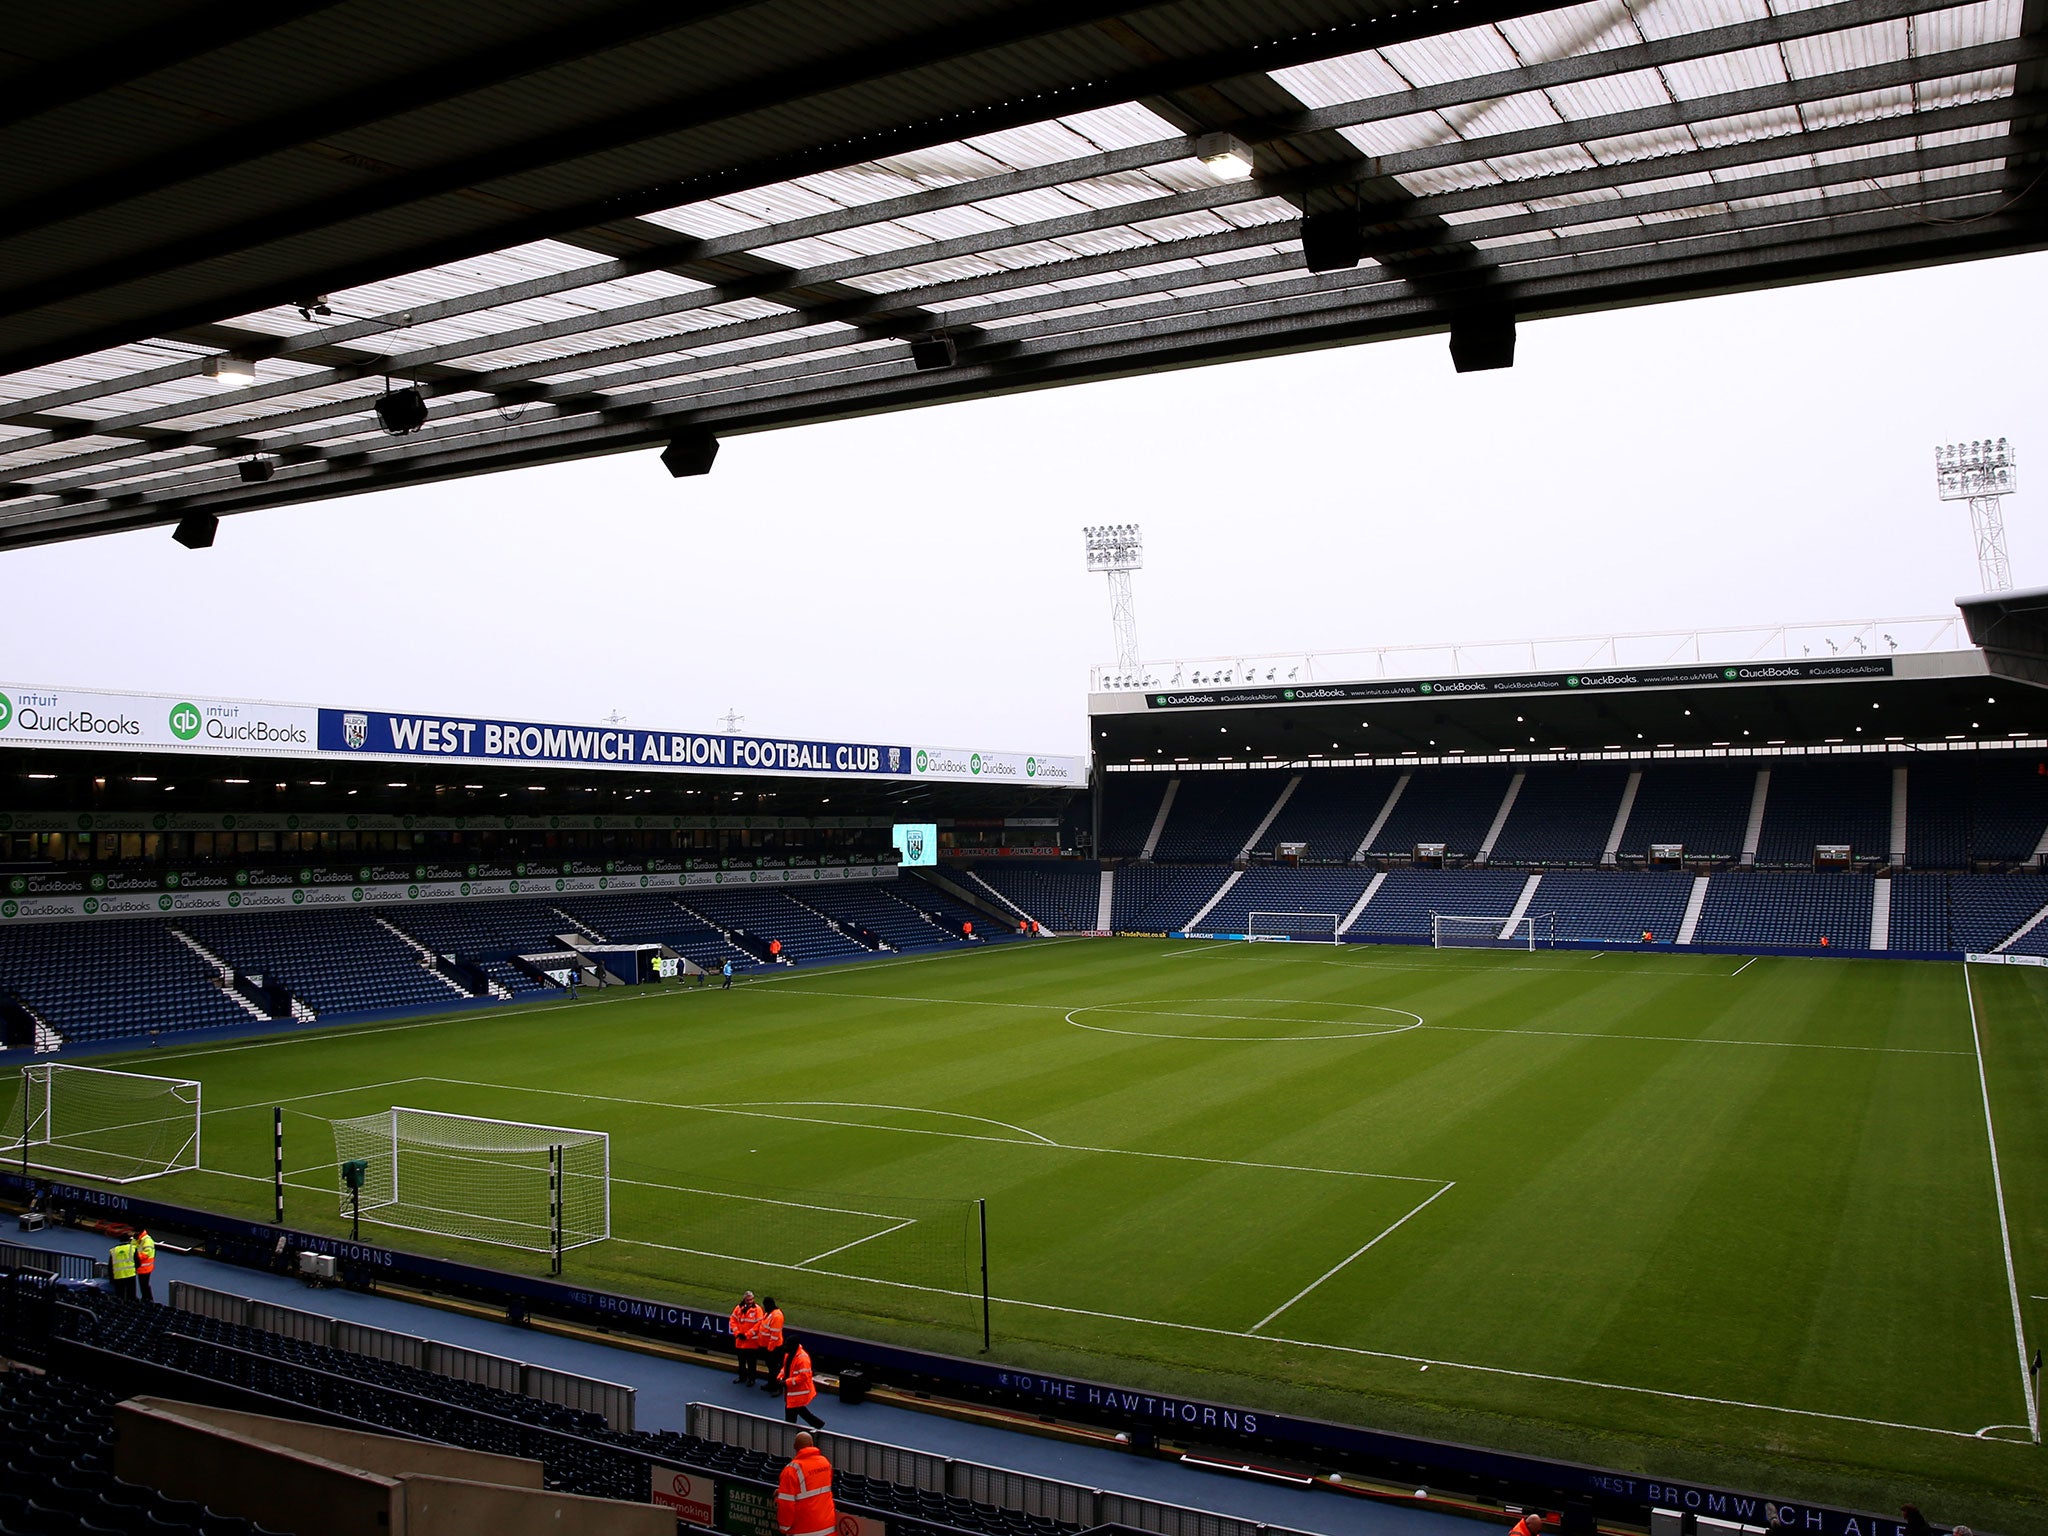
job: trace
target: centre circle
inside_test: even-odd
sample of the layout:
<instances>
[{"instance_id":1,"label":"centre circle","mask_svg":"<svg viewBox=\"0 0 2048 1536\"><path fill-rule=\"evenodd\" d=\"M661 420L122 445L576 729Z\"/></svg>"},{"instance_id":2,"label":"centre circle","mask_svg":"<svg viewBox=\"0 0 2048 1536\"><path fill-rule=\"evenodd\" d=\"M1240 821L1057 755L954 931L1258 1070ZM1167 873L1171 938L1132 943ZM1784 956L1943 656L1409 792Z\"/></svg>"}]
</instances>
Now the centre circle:
<instances>
[{"instance_id":1,"label":"centre circle","mask_svg":"<svg viewBox=\"0 0 2048 1536\"><path fill-rule=\"evenodd\" d=\"M1214 998L1145 1000L1078 1007L1065 1013L1066 1023L1083 1030L1141 1038L1203 1042L1284 1043L1376 1038L1420 1028L1424 1021L1419 1014L1380 1005L1288 999Z\"/></svg>"}]
</instances>

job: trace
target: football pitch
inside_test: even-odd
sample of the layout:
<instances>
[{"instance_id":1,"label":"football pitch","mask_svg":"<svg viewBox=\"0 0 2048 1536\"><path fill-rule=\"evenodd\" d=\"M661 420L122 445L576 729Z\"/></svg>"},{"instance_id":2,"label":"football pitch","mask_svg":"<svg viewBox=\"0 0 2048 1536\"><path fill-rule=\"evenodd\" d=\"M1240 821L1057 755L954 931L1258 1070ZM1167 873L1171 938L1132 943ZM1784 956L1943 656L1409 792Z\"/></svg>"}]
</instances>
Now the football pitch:
<instances>
[{"instance_id":1,"label":"football pitch","mask_svg":"<svg viewBox=\"0 0 2048 1536\"><path fill-rule=\"evenodd\" d=\"M136 1191L269 1219L272 1105L287 1108L288 1221L343 1231L330 1120L402 1106L603 1131L611 1136L611 1239L567 1254L567 1278L723 1310L743 1286L777 1295L798 1332L807 1324L970 1354L981 1347L978 1202L986 1201L995 1357L1024 1367L1884 1510L1914 1498L1939 1517L2007 1531L2048 1529L2048 1473L2026 1369L2048 1317L2048 974L2031 968L1625 952L1492 952L1128 940L1055 941L770 976L722 992L625 989L588 1000L159 1049L104 1063L204 1082L204 1166ZM364 1238L508 1268L544 1270L544 1255L379 1227L366 1218Z\"/></svg>"}]
</instances>

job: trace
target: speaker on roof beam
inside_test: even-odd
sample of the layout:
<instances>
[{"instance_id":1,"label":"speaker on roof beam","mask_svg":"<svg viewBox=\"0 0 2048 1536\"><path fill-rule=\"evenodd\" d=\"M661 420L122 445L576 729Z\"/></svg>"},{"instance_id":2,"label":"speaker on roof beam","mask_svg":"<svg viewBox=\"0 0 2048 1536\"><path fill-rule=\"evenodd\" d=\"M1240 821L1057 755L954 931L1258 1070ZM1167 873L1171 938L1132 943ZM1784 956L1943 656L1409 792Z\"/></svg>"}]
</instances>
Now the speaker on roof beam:
<instances>
[{"instance_id":1,"label":"speaker on roof beam","mask_svg":"<svg viewBox=\"0 0 2048 1536\"><path fill-rule=\"evenodd\" d=\"M1312 272L1336 271L1356 267L1364 255L1365 235L1363 214L1357 209L1341 209L1328 212L1306 215L1299 222L1305 267Z\"/></svg>"},{"instance_id":2,"label":"speaker on roof beam","mask_svg":"<svg viewBox=\"0 0 2048 1536\"><path fill-rule=\"evenodd\" d=\"M218 519L213 515L201 512L192 512L182 517L174 529L172 536L175 542L188 549L197 550L209 548L213 545L218 526Z\"/></svg>"},{"instance_id":3,"label":"speaker on roof beam","mask_svg":"<svg viewBox=\"0 0 2048 1536\"><path fill-rule=\"evenodd\" d=\"M709 430L693 428L676 433L661 454L661 461L671 476L677 478L705 475L710 471L720 446L717 439Z\"/></svg>"},{"instance_id":4,"label":"speaker on roof beam","mask_svg":"<svg viewBox=\"0 0 2048 1536\"><path fill-rule=\"evenodd\" d=\"M1462 373L1513 367L1516 341L1516 322L1512 311L1503 308L1464 312L1453 317L1450 330L1450 350L1455 372Z\"/></svg>"},{"instance_id":5,"label":"speaker on roof beam","mask_svg":"<svg viewBox=\"0 0 2048 1536\"><path fill-rule=\"evenodd\" d=\"M942 331L911 339L910 348L915 368L921 372L952 367L957 359L957 345L952 337Z\"/></svg>"},{"instance_id":6,"label":"speaker on roof beam","mask_svg":"<svg viewBox=\"0 0 2048 1536\"><path fill-rule=\"evenodd\" d=\"M375 402L375 412L384 430L393 435L405 435L419 430L425 423L428 412L424 398L416 387L409 386L383 394Z\"/></svg>"}]
</instances>

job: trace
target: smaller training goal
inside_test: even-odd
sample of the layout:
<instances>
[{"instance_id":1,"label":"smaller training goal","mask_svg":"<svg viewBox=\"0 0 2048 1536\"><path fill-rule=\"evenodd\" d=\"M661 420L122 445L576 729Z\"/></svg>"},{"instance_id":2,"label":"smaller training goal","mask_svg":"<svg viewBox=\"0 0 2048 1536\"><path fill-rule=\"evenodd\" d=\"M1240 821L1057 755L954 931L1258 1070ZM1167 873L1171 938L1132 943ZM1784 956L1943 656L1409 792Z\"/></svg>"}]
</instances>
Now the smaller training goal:
<instances>
[{"instance_id":1,"label":"smaller training goal","mask_svg":"<svg viewBox=\"0 0 2048 1536\"><path fill-rule=\"evenodd\" d=\"M1343 914L1324 912L1253 912L1247 914L1246 938L1256 941L1316 942L1334 944L1339 942L1338 930Z\"/></svg>"},{"instance_id":2,"label":"smaller training goal","mask_svg":"<svg viewBox=\"0 0 2048 1536\"><path fill-rule=\"evenodd\" d=\"M381 1225L550 1254L604 1240L610 1236L610 1147L607 1133L393 1106L384 1112L332 1121L337 1167L361 1161L360 1215ZM355 1209L356 1192L342 1184L339 1209L345 1217Z\"/></svg>"},{"instance_id":3,"label":"smaller training goal","mask_svg":"<svg viewBox=\"0 0 2048 1536\"><path fill-rule=\"evenodd\" d=\"M1555 944L1555 912L1520 917L1459 915L1432 913L1432 943L1435 948L1530 949Z\"/></svg>"},{"instance_id":4,"label":"smaller training goal","mask_svg":"<svg viewBox=\"0 0 2048 1536\"><path fill-rule=\"evenodd\" d=\"M11 1108L0 1149L26 1170L72 1175L106 1183L124 1184L198 1168L201 1148L201 1084L197 1081L57 1063L42 1063L21 1068L18 1100Z\"/></svg>"}]
</instances>

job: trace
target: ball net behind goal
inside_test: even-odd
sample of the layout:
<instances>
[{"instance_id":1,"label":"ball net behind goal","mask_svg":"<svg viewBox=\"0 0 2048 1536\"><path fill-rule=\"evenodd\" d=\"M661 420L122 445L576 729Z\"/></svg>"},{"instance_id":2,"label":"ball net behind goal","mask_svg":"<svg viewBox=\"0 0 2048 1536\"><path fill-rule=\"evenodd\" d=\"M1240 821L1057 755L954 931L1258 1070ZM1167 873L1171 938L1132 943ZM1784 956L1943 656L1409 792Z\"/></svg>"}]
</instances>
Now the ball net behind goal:
<instances>
[{"instance_id":1,"label":"ball net behind goal","mask_svg":"<svg viewBox=\"0 0 2048 1536\"><path fill-rule=\"evenodd\" d=\"M573 1249L610 1237L610 1138L602 1132L396 1107L384 1112L332 1121L337 1166L360 1160L365 1166L359 1206L364 1219L381 1225L540 1252ZM342 1215L353 1212L356 1194L345 1187L340 1193Z\"/></svg>"},{"instance_id":2,"label":"ball net behind goal","mask_svg":"<svg viewBox=\"0 0 2048 1536\"><path fill-rule=\"evenodd\" d=\"M196 1081L53 1063L27 1065L13 1078L0 1122L0 1156L31 1171L78 1176L99 1182L122 1184L198 1168L201 1145L201 1085Z\"/></svg>"}]
</instances>

